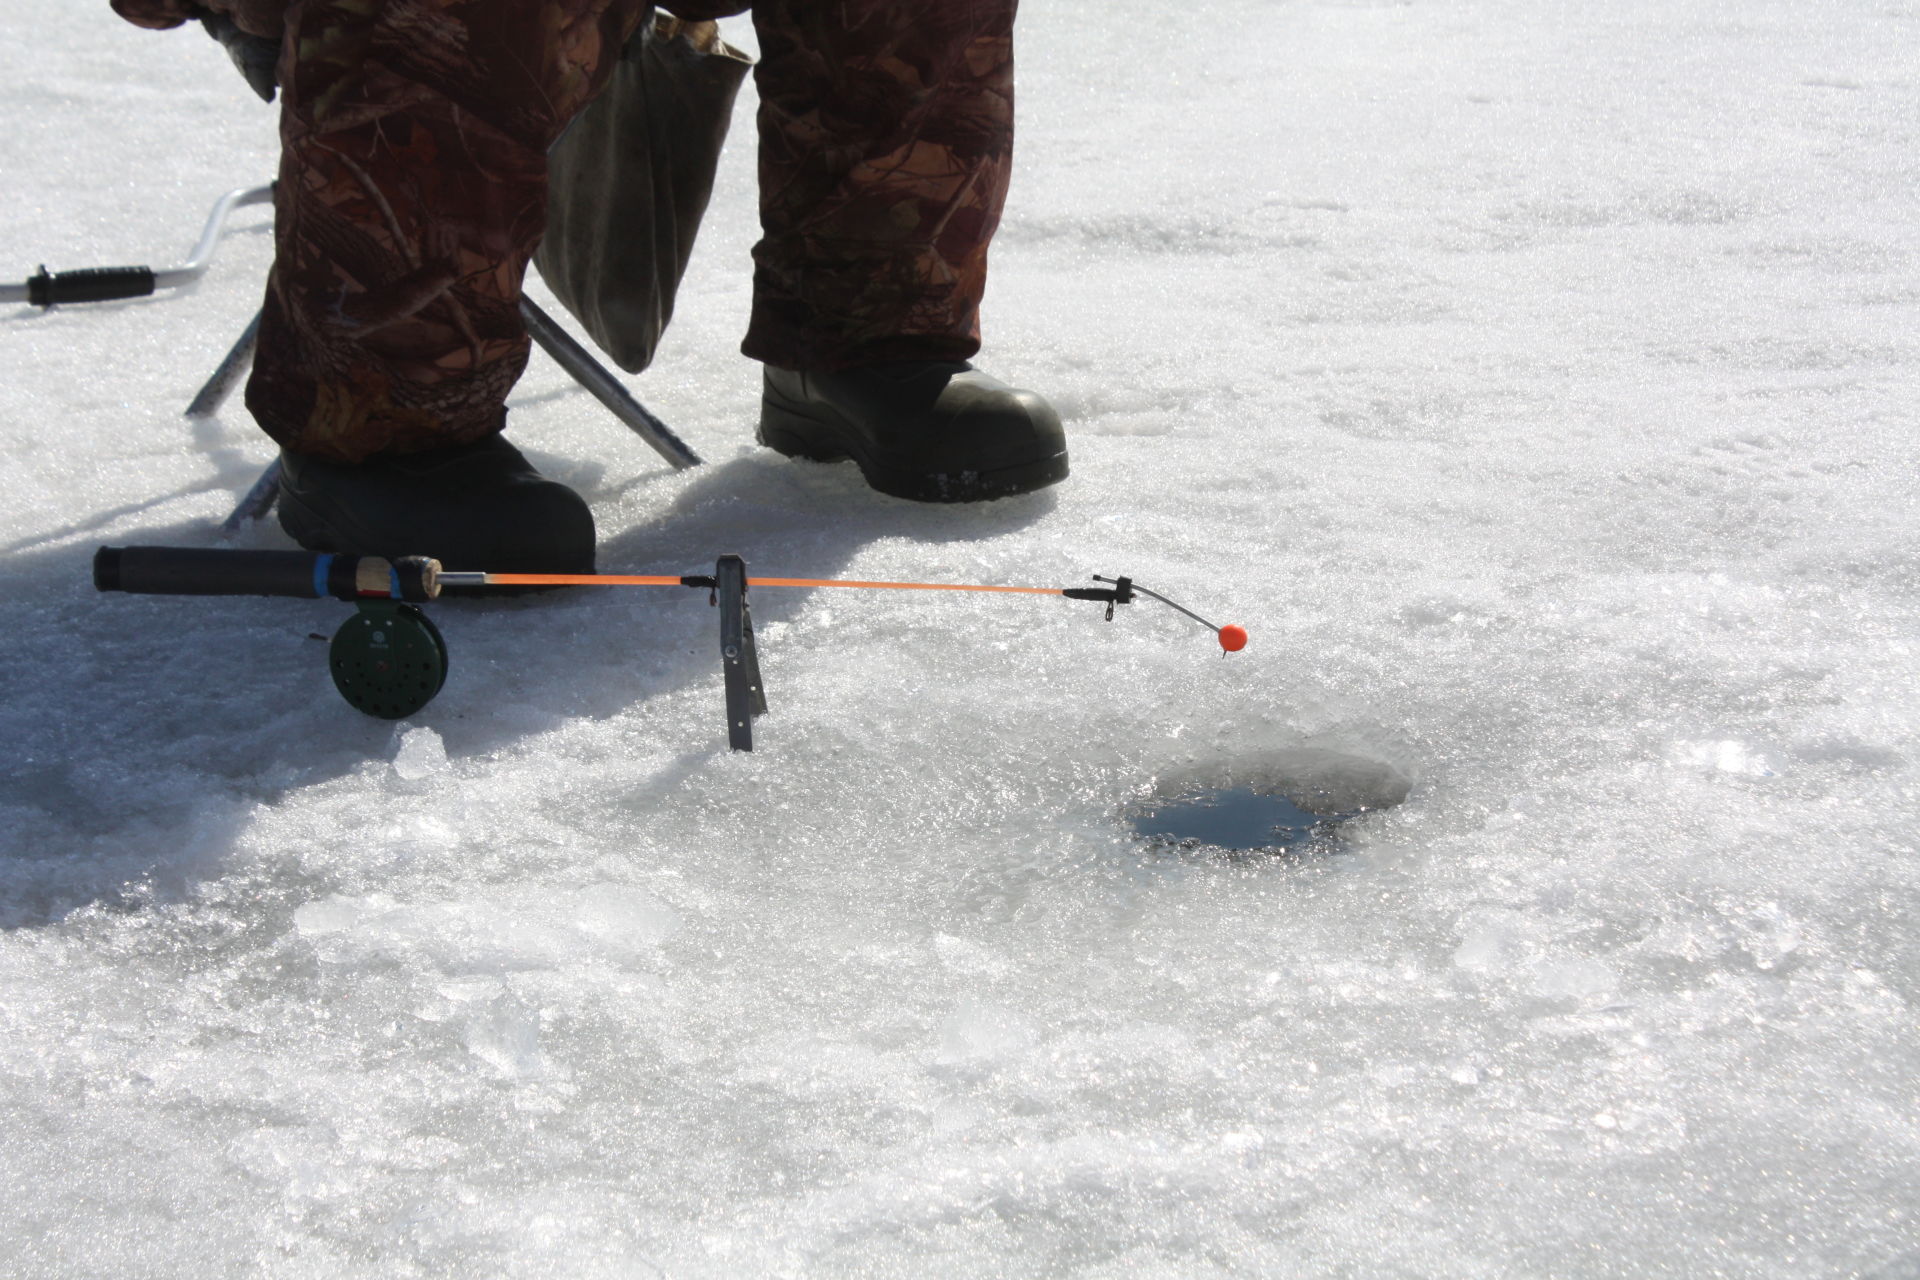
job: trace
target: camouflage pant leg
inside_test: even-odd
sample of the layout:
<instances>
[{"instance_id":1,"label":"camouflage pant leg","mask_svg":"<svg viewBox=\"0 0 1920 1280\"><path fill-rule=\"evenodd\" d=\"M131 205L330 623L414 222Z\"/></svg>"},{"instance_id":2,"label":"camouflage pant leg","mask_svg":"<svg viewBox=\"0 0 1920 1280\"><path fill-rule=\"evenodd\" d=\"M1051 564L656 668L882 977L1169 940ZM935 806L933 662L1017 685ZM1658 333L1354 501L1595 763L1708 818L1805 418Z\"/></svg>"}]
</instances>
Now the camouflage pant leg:
<instances>
[{"instance_id":1,"label":"camouflage pant leg","mask_svg":"<svg viewBox=\"0 0 1920 1280\"><path fill-rule=\"evenodd\" d=\"M1010 171L1013 124L1012 29L1018 0L754 0L753 15L763 51L758 69L762 240L756 248L754 316L743 348L748 355L780 367L826 371L871 363L917 359L966 359L979 347L978 310L986 279L987 249L1004 205Z\"/></svg>"},{"instance_id":2,"label":"camouflage pant leg","mask_svg":"<svg viewBox=\"0 0 1920 1280\"><path fill-rule=\"evenodd\" d=\"M530 343L517 311L525 267L545 228L546 150L567 122L600 89L645 0L296 0L288 8L281 68L283 153L276 195L276 250L247 404L267 432L291 451L353 461L381 452L405 452L474 440L501 429L506 395L525 367Z\"/></svg>"}]
</instances>

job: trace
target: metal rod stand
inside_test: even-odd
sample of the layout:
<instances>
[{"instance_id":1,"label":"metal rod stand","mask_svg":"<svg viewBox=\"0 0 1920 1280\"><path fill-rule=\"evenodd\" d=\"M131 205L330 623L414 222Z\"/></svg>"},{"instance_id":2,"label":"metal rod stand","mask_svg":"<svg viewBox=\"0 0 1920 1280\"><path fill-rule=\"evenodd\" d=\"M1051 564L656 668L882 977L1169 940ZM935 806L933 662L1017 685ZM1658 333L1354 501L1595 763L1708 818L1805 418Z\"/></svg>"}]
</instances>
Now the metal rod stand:
<instances>
[{"instance_id":1,"label":"metal rod stand","mask_svg":"<svg viewBox=\"0 0 1920 1280\"><path fill-rule=\"evenodd\" d=\"M715 596L721 611L721 640L729 745L735 751L753 751L752 719L768 711L758 660L748 600L746 566L739 555L723 555L716 564Z\"/></svg>"},{"instance_id":2,"label":"metal rod stand","mask_svg":"<svg viewBox=\"0 0 1920 1280\"><path fill-rule=\"evenodd\" d=\"M196 394L186 411L187 417L210 417L215 415L237 387L250 368L256 352L262 315L258 311L208 380Z\"/></svg>"},{"instance_id":3,"label":"metal rod stand","mask_svg":"<svg viewBox=\"0 0 1920 1280\"><path fill-rule=\"evenodd\" d=\"M593 355L537 305L523 296L519 309L533 340L609 411L678 470L700 465L702 459L670 428L641 404Z\"/></svg>"}]
</instances>

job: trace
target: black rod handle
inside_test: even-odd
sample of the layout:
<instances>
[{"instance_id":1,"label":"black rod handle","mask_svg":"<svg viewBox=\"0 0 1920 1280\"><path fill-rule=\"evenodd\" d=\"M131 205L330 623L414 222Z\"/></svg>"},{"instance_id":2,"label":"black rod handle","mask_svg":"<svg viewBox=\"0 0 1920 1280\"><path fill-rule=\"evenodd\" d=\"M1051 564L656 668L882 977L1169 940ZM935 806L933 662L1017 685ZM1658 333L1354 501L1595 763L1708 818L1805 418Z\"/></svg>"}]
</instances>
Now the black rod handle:
<instances>
[{"instance_id":1,"label":"black rod handle","mask_svg":"<svg viewBox=\"0 0 1920 1280\"><path fill-rule=\"evenodd\" d=\"M97 590L152 594L197 595L239 595L355 599L365 596L425 600L437 597L439 563L419 556L389 561L379 558L309 552L152 547L99 548L94 559L94 582Z\"/></svg>"}]
</instances>

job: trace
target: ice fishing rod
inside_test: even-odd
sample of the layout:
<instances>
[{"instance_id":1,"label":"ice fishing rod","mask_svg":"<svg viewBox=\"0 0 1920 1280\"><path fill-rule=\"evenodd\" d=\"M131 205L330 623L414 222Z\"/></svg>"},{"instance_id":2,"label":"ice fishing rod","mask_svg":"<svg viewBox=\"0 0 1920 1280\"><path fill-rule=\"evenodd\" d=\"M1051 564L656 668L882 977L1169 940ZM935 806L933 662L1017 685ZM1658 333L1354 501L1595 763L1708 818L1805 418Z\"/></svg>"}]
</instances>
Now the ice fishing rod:
<instances>
[{"instance_id":1,"label":"ice fishing rod","mask_svg":"<svg viewBox=\"0 0 1920 1280\"><path fill-rule=\"evenodd\" d=\"M438 599L444 590L478 594L490 588L562 587L682 587L708 590L710 604L718 606L730 747L752 751L751 719L767 711L748 601L749 588L810 588L964 592L1048 596L1105 603L1108 622L1116 609L1143 596L1162 602L1213 632L1224 654L1245 648L1246 629L1234 624L1219 626L1127 577L1092 577L1104 587L1044 587L748 576L744 561L736 555L721 556L712 575L551 574L450 571L429 557L384 558L308 552L145 547L99 548L92 572L97 590L169 595L334 598L356 603L358 610L333 636L328 663L337 689L354 708L379 718L400 719L425 707L445 684L448 658L444 637L418 605Z\"/></svg>"}]
</instances>

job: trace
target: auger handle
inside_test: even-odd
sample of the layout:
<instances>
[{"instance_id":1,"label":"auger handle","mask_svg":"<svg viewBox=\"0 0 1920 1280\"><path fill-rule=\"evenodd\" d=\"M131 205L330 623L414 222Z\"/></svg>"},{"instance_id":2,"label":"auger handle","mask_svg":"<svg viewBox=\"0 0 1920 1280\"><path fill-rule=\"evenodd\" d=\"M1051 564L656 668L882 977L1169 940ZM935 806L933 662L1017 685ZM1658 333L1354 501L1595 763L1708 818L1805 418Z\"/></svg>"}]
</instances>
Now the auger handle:
<instances>
[{"instance_id":1,"label":"auger handle","mask_svg":"<svg viewBox=\"0 0 1920 1280\"><path fill-rule=\"evenodd\" d=\"M85 268L54 273L42 266L39 273L26 281L27 297L29 304L45 308L60 304L95 302L150 296L156 290L156 275L150 268L143 266Z\"/></svg>"},{"instance_id":2,"label":"auger handle","mask_svg":"<svg viewBox=\"0 0 1920 1280\"><path fill-rule=\"evenodd\" d=\"M348 600L370 597L421 601L436 598L439 592L439 562L423 557L404 557L396 560L312 552L152 547L99 548L94 559L94 584L98 590L146 594L274 596L304 598L333 597Z\"/></svg>"}]
</instances>

